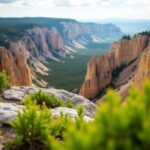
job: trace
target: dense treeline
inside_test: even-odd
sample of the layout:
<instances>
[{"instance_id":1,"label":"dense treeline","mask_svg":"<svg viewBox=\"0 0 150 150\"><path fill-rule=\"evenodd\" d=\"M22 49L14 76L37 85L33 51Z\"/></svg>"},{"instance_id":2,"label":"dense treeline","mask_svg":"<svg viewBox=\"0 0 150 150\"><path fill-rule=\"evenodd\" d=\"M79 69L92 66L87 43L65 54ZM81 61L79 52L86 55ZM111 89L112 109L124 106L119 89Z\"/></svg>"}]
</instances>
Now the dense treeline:
<instances>
[{"instance_id":1,"label":"dense treeline","mask_svg":"<svg viewBox=\"0 0 150 150\"><path fill-rule=\"evenodd\" d=\"M143 32L133 35L135 36L127 35L122 35L124 36L120 39L132 40L131 39L136 37L138 35L145 35L150 36L150 31L143 31Z\"/></svg>"},{"instance_id":2,"label":"dense treeline","mask_svg":"<svg viewBox=\"0 0 150 150\"><path fill-rule=\"evenodd\" d=\"M144 35L146 35L150 36L150 31L145 31L138 34Z\"/></svg>"},{"instance_id":3,"label":"dense treeline","mask_svg":"<svg viewBox=\"0 0 150 150\"><path fill-rule=\"evenodd\" d=\"M122 39L125 39L130 40L132 37L129 35L123 35Z\"/></svg>"},{"instance_id":4,"label":"dense treeline","mask_svg":"<svg viewBox=\"0 0 150 150\"><path fill-rule=\"evenodd\" d=\"M20 38L25 34L25 30L26 30L35 26L38 26L33 24L19 23L4 23L0 22L0 46L3 46L7 48L9 47L9 42L12 41L16 41Z\"/></svg>"}]
</instances>

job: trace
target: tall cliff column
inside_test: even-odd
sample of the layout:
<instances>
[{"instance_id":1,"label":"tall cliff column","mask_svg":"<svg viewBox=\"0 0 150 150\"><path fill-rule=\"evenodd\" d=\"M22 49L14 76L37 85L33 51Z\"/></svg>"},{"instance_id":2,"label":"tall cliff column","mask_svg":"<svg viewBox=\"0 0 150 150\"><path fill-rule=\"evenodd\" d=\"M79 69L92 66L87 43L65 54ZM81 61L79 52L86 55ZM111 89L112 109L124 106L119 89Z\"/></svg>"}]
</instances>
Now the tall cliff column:
<instances>
[{"instance_id":1,"label":"tall cliff column","mask_svg":"<svg viewBox=\"0 0 150 150\"><path fill-rule=\"evenodd\" d=\"M19 52L16 57L16 63L18 67L18 68L20 71L21 76L20 83L22 85L32 85L31 71L27 64L26 58L24 52Z\"/></svg>"},{"instance_id":2,"label":"tall cliff column","mask_svg":"<svg viewBox=\"0 0 150 150\"><path fill-rule=\"evenodd\" d=\"M98 82L97 73L97 61L95 56L93 56L89 62L87 66L87 73L85 78L85 82L82 85L80 90L80 94L87 98L91 99L95 97L99 90Z\"/></svg>"},{"instance_id":3,"label":"tall cliff column","mask_svg":"<svg viewBox=\"0 0 150 150\"><path fill-rule=\"evenodd\" d=\"M143 81L146 79L150 79L150 44L149 47L145 49L143 53L139 64L138 69L135 80L135 84L141 89L143 88L142 85L143 85Z\"/></svg>"},{"instance_id":4,"label":"tall cliff column","mask_svg":"<svg viewBox=\"0 0 150 150\"><path fill-rule=\"evenodd\" d=\"M5 70L8 76L10 77L10 81L12 85L21 86L31 86L32 84L32 79L30 69L27 64L25 55L21 51L16 54L16 56L14 56L9 52L11 51L9 51L4 48L0 48L0 71L1 71Z\"/></svg>"},{"instance_id":5,"label":"tall cliff column","mask_svg":"<svg viewBox=\"0 0 150 150\"><path fill-rule=\"evenodd\" d=\"M147 49L149 49L150 38L148 35L144 35L138 34L138 35L131 39L124 38L117 42L114 42L112 46L111 51L107 54L100 56L99 60L96 60L96 58L92 58L89 63L87 68L87 72L85 80L82 85L81 87L80 94L85 97L93 99L101 90L105 88L111 83L113 83L117 88L117 82L115 81L119 81L119 85L123 84L136 74L137 68L139 64L139 67L136 82L140 87L145 77L146 78L149 78L150 74L149 64L150 62L150 56ZM140 64L139 63L140 58L141 60ZM141 55L142 55L142 59L141 59ZM122 77L119 76L121 75Z\"/></svg>"},{"instance_id":6,"label":"tall cliff column","mask_svg":"<svg viewBox=\"0 0 150 150\"><path fill-rule=\"evenodd\" d=\"M98 71L98 75L99 89L100 90L104 88L108 85L110 84L112 77L111 70L112 72L110 65L109 58L107 54L103 55L102 54L99 58L97 65Z\"/></svg>"}]
</instances>

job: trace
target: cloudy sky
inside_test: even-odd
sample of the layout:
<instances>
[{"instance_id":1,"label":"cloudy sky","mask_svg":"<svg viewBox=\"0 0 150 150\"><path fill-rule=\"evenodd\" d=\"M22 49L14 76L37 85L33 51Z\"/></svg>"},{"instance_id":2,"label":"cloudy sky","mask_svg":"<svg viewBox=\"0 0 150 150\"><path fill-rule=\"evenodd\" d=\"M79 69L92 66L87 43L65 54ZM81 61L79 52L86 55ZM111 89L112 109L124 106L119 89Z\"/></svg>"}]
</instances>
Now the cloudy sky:
<instances>
[{"instance_id":1,"label":"cloudy sky","mask_svg":"<svg viewBox=\"0 0 150 150\"><path fill-rule=\"evenodd\" d=\"M150 0L0 0L0 17L19 17L36 16L64 18L86 19L95 19L112 18L116 18L137 19L150 19Z\"/></svg>"}]
</instances>

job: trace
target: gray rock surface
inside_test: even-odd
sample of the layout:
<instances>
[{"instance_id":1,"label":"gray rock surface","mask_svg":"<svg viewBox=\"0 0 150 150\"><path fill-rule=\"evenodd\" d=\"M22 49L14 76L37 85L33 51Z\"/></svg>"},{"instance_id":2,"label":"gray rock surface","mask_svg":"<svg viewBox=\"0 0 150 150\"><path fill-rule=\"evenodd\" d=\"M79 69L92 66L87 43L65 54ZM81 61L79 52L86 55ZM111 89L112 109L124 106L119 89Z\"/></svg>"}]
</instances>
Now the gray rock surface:
<instances>
[{"instance_id":1,"label":"gray rock surface","mask_svg":"<svg viewBox=\"0 0 150 150\"><path fill-rule=\"evenodd\" d=\"M52 115L54 118L58 118L60 115L62 111L63 115L67 115L66 114L74 120L75 120L78 115L77 110L75 109L63 107L59 107L51 110L52 111ZM92 121L93 119L91 117L85 116L82 118L86 121Z\"/></svg>"},{"instance_id":2,"label":"gray rock surface","mask_svg":"<svg viewBox=\"0 0 150 150\"><path fill-rule=\"evenodd\" d=\"M9 124L11 120L12 122L14 118L18 113L20 111L24 108L24 106L12 103L0 103L0 124ZM63 113L63 115L69 114L67 115L74 120L76 119L74 118L76 118L78 114L76 109L69 108L63 107L57 107L59 108L51 109L52 115L53 118L55 119L59 117L61 112ZM90 117L86 116L85 115L83 119L86 121L90 121L93 119Z\"/></svg>"},{"instance_id":3,"label":"gray rock surface","mask_svg":"<svg viewBox=\"0 0 150 150\"><path fill-rule=\"evenodd\" d=\"M21 111L23 107L22 105L18 105L14 103L0 103L0 123L3 124L7 124L11 121L13 120L14 116L16 116L19 110L20 111Z\"/></svg>"},{"instance_id":4,"label":"gray rock surface","mask_svg":"<svg viewBox=\"0 0 150 150\"><path fill-rule=\"evenodd\" d=\"M77 106L82 105L84 109L86 115L90 117L94 117L93 116L95 113L97 107L98 106L94 104L94 103L87 99L79 95L75 94L72 93L64 90L60 90L52 88L46 89L47 88L42 88L42 91L47 92L45 93L53 94L58 97L61 98L65 103L69 98L72 103L73 103L74 107L79 107ZM13 100L17 100L22 101L27 95L35 92L39 90L39 88L35 86L23 86L19 87L11 87L10 89L3 92L3 96L5 99L10 100L13 102Z\"/></svg>"}]
</instances>

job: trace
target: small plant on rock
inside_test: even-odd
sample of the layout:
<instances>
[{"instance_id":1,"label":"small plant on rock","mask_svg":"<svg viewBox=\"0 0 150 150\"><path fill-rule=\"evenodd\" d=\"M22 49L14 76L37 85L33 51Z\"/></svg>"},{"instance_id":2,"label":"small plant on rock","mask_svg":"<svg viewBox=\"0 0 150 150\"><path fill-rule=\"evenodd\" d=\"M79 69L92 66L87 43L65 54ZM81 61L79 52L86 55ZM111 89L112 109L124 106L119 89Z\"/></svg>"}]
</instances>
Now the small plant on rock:
<instances>
[{"instance_id":1,"label":"small plant on rock","mask_svg":"<svg viewBox=\"0 0 150 150\"><path fill-rule=\"evenodd\" d=\"M10 87L9 77L7 76L5 71L1 71L3 72L0 72L0 93L4 91L5 90Z\"/></svg>"},{"instance_id":2,"label":"small plant on rock","mask_svg":"<svg viewBox=\"0 0 150 150\"><path fill-rule=\"evenodd\" d=\"M26 99L28 99L28 103L29 101L33 102L31 101L37 101L35 102L39 105L42 105L44 102L46 106L51 108L55 108L61 106L65 105L64 104L63 100L62 100L59 98L58 98L52 94L48 94L44 92L40 89L41 90L39 90L36 92L27 96Z\"/></svg>"},{"instance_id":3,"label":"small plant on rock","mask_svg":"<svg viewBox=\"0 0 150 150\"><path fill-rule=\"evenodd\" d=\"M15 150L21 150L19 149L25 150L29 149L30 150L37 150L48 149L46 142L47 140L51 140L52 138L49 133L50 133L51 114L49 109L44 106L43 105L41 109L38 105L37 106L34 102L32 105L27 105L27 108L24 108L23 111L18 113L18 114L12 123L13 124L11 124L15 132L15 137L13 140L13 141L8 144L7 145L8 149Z\"/></svg>"},{"instance_id":4,"label":"small plant on rock","mask_svg":"<svg viewBox=\"0 0 150 150\"><path fill-rule=\"evenodd\" d=\"M39 105L43 105L43 102L47 107L51 108L62 107L60 106L68 107L72 108L73 106L73 105L69 99L65 104L63 100L59 98L52 94L50 94L43 92L40 88L38 91L34 93L27 96L25 100L25 101L29 103L35 101L37 101L35 102Z\"/></svg>"}]
</instances>

